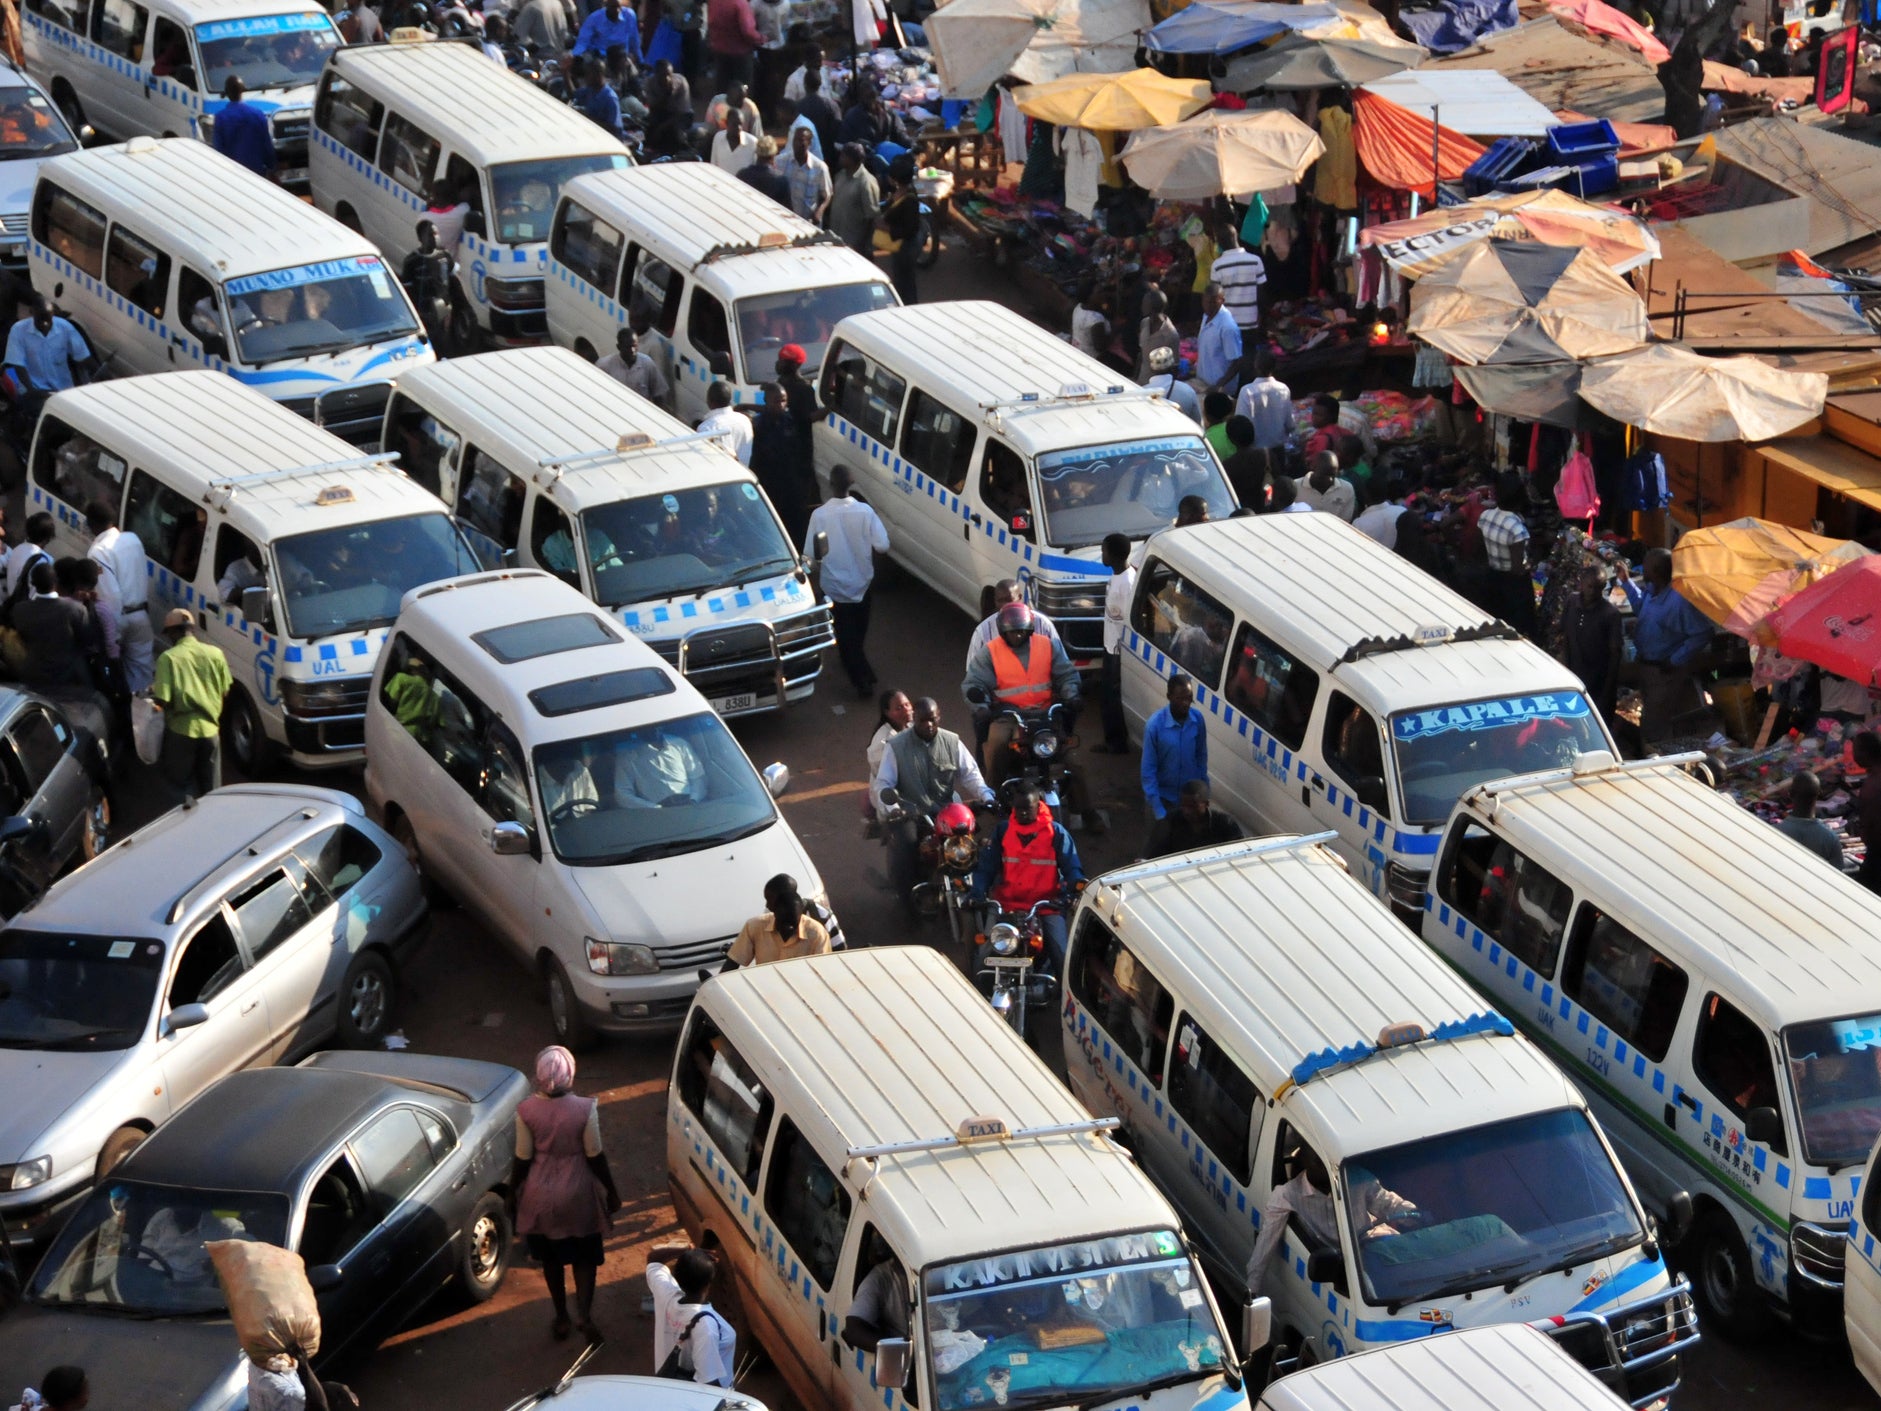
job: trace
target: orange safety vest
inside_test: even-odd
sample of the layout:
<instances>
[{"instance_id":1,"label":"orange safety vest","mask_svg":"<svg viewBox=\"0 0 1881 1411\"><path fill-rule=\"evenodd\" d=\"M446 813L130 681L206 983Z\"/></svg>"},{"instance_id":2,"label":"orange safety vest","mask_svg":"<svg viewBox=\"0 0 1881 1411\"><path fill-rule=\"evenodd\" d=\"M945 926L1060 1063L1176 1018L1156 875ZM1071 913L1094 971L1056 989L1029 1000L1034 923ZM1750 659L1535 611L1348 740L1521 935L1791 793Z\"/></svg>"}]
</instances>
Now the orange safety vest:
<instances>
[{"instance_id":1,"label":"orange safety vest","mask_svg":"<svg viewBox=\"0 0 1881 1411\"><path fill-rule=\"evenodd\" d=\"M1034 632L1029 642L1029 658L1024 664L1001 636L995 635L988 644L996 679L996 696L1002 704L1021 709L1048 707L1052 700L1052 642L1042 633Z\"/></svg>"},{"instance_id":2,"label":"orange safety vest","mask_svg":"<svg viewBox=\"0 0 1881 1411\"><path fill-rule=\"evenodd\" d=\"M1041 900L1055 896L1058 891L1058 860L1055 845L1054 821L1050 809L1041 803L1036 823L1027 828L1011 816L1005 822L1001 852L1001 880L994 892L994 899L1009 910L1026 910Z\"/></svg>"}]
</instances>

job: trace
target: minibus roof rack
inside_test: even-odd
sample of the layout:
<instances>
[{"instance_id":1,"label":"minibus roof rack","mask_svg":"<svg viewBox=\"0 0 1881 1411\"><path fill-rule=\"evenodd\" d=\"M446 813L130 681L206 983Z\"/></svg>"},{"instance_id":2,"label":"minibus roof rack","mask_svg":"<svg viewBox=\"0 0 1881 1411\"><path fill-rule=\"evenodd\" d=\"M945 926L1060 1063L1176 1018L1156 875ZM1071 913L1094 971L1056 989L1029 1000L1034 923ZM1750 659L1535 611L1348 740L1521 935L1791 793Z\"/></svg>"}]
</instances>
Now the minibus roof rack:
<instances>
[{"instance_id":1,"label":"minibus roof rack","mask_svg":"<svg viewBox=\"0 0 1881 1411\"><path fill-rule=\"evenodd\" d=\"M1651 756L1631 761L1620 761L1606 751L1592 751L1577 756L1572 764L1565 767L1508 776L1479 784L1471 792L1493 796L1500 793L1543 783L1563 781L1579 777L1638 772L1653 768L1673 766L1682 767L1708 759L1704 751L1691 751L1679 754Z\"/></svg>"},{"instance_id":2,"label":"minibus roof rack","mask_svg":"<svg viewBox=\"0 0 1881 1411\"><path fill-rule=\"evenodd\" d=\"M1103 874L1099 881L1109 887L1146 880L1190 867L1214 863L1236 861L1306 849L1319 844L1334 842L1339 837L1335 829L1308 834L1254 839L1198 850L1199 854L1160 859Z\"/></svg>"},{"instance_id":3,"label":"minibus roof rack","mask_svg":"<svg viewBox=\"0 0 1881 1411\"><path fill-rule=\"evenodd\" d=\"M770 232L755 241L736 243L723 243L708 248L695 262L694 269L724 258L731 258L779 249L798 249L816 246L842 246L846 243L837 235L828 230L800 233L793 237L780 232Z\"/></svg>"},{"instance_id":4,"label":"minibus roof rack","mask_svg":"<svg viewBox=\"0 0 1881 1411\"><path fill-rule=\"evenodd\" d=\"M1161 391L1140 387L1133 387L1125 381L1101 386L1083 383L1066 383L1054 391L1029 392L977 404L982 414L995 417L1007 413L1054 408L1073 402L1102 400L1107 401L1166 399Z\"/></svg>"},{"instance_id":5,"label":"minibus roof rack","mask_svg":"<svg viewBox=\"0 0 1881 1411\"><path fill-rule=\"evenodd\" d=\"M626 456L716 440L719 433L693 432L661 439L642 432L624 433L614 447L571 454L542 457L537 460L537 484L550 483L569 471L618 460Z\"/></svg>"},{"instance_id":6,"label":"minibus roof rack","mask_svg":"<svg viewBox=\"0 0 1881 1411\"><path fill-rule=\"evenodd\" d=\"M1414 633L1395 636L1367 638L1348 647L1335 664L1349 664L1367 657L1449 643L1485 640L1519 640L1521 635L1514 627L1498 619L1461 627L1437 625L1418 628Z\"/></svg>"},{"instance_id":7,"label":"minibus roof rack","mask_svg":"<svg viewBox=\"0 0 1881 1411\"><path fill-rule=\"evenodd\" d=\"M848 1148L846 1161L874 1161L883 1157L951 1149L959 1147L1109 1131L1119 1127L1120 1120L1114 1116L1011 1130L1000 1118L977 1116L964 1119L952 1135L936 1138Z\"/></svg>"},{"instance_id":8,"label":"minibus roof rack","mask_svg":"<svg viewBox=\"0 0 1881 1411\"><path fill-rule=\"evenodd\" d=\"M284 467L253 474L230 477L210 482L205 493L205 502L218 507L227 505L240 490L317 473L338 473L375 470L382 467L397 469L398 452L385 452L372 455L336 461Z\"/></svg>"}]
</instances>

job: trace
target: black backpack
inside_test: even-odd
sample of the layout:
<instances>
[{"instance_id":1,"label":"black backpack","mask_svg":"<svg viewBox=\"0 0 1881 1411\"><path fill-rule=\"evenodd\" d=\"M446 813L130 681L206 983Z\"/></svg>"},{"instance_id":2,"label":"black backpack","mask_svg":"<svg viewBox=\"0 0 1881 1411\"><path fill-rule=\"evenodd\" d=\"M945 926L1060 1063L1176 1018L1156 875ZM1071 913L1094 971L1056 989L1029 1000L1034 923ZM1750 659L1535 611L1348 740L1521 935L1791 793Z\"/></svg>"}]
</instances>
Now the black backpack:
<instances>
[{"instance_id":1,"label":"black backpack","mask_svg":"<svg viewBox=\"0 0 1881 1411\"><path fill-rule=\"evenodd\" d=\"M687 1324L655 1374L659 1378L693 1380L694 1370L682 1365L682 1355L687 1349L691 1334L701 1320L708 1316L709 1310L700 1310Z\"/></svg>"}]
</instances>

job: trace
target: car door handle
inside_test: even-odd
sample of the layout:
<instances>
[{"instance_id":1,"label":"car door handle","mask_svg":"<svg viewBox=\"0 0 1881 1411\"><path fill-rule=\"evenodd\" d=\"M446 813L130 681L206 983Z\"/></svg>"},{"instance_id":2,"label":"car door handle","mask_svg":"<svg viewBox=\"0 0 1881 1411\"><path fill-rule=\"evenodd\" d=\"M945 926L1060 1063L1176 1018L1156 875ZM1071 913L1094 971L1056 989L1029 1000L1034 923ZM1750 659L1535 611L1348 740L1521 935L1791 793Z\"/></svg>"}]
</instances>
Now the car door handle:
<instances>
[{"instance_id":1,"label":"car door handle","mask_svg":"<svg viewBox=\"0 0 1881 1411\"><path fill-rule=\"evenodd\" d=\"M1313 773L1310 777L1311 787L1317 791L1323 791L1326 787L1323 777Z\"/></svg>"},{"instance_id":2,"label":"car door handle","mask_svg":"<svg viewBox=\"0 0 1881 1411\"><path fill-rule=\"evenodd\" d=\"M1686 1107L1696 1115L1700 1106L1697 1100L1689 1094L1681 1090L1675 1093L1675 1102Z\"/></svg>"},{"instance_id":3,"label":"car door handle","mask_svg":"<svg viewBox=\"0 0 1881 1411\"><path fill-rule=\"evenodd\" d=\"M251 1000L240 1009L240 1015L245 1016L253 1012L260 1005L260 998L251 999Z\"/></svg>"},{"instance_id":4,"label":"car door handle","mask_svg":"<svg viewBox=\"0 0 1881 1411\"><path fill-rule=\"evenodd\" d=\"M178 348L187 349L188 345L186 339L180 334L173 333L169 336L171 344Z\"/></svg>"},{"instance_id":5,"label":"car door handle","mask_svg":"<svg viewBox=\"0 0 1881 1411\"><path fill-rule=\"evenodd\" d=\"M969 524L976 527L982 525L983 521L981 515L976 512L969 512L968 519Z\"/></svg>"}]
</instances>

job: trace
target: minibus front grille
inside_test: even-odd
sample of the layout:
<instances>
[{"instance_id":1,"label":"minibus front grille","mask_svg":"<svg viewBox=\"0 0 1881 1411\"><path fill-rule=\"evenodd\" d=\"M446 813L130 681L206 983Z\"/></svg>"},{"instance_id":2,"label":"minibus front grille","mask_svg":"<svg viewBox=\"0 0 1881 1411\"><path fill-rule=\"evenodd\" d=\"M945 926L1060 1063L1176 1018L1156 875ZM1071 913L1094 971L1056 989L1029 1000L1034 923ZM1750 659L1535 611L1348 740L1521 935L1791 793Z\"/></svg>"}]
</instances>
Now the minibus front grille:
<instances>
[{"instance_id":1,"label":"minibus front grille","mask_svg":"<svg viewBox=\"0 0 1881 1411\"><path fill-rule=\"evenodd\" d=\"M678 971L708 966L715 967L723 959L736 936L728 935L709 940L679 945L653 947L661 971Z\"/></svg>"},{"instance_id":2,"label":"minibus front grille","mask_svg":"<svg viewBox=\"0 0 1881 1411\"><path fill-rule=\"evenodd\" d=\"M799 616L777 624L776 641L779 656L786 659L797 656L818 653L834 645L833 624L828 604L819 604L811 610ZM787 668L787 675L794 676L798 673Z\"/></svg>"},{"instance_id":3,"label":"minibus front grille","mask_svg":"<svg viewBox=\"0 0 1881 1411\"><path fill-rule=\"evenodd\" d=\"M1691 1349L1699 1339L1698 1323L1689 1285L1682 1281L1668 1289L1604 1311L1583 1311L1535 1321L1534 1326L1549 1334L1568 1353L1639 1408L1663 1402L1679 1384L1678 1354Z\"/></svg>"},{"instance_id":4,"label":"minibus front grille","mask_svg":"<svg viewBox=\"0 0 1881 1411\"><path fill-rule=\"evenodd\" d=\"M1837 1228L1806 1222L1798 1222L1791 1229L1791 1253L1796 1269L1812 1282L1839 1288L1844 1280L1844 1256L1848 1238L1846 1228Z\"/></svg>"}]
</instances>

